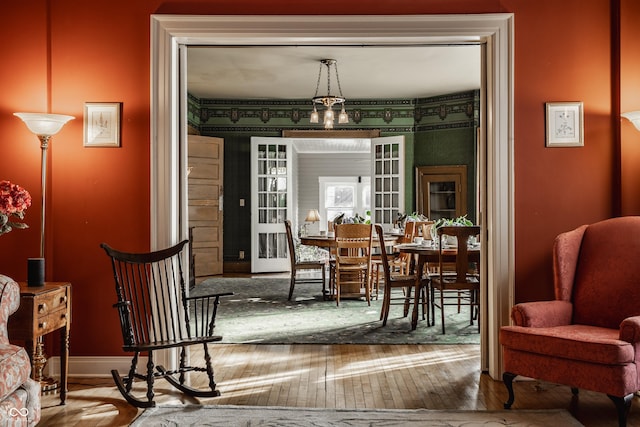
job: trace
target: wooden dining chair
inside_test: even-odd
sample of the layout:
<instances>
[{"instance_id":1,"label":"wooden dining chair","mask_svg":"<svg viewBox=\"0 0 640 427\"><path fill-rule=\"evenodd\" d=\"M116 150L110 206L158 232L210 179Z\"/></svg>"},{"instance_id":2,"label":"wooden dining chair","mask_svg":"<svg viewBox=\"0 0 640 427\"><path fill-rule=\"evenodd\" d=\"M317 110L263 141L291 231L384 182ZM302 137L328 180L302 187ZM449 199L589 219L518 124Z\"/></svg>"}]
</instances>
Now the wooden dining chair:
<instances>
[{"instance_id":1,"label":"wooden dining chair","mask_svg":"<svg viewBox=\"0 0 640 427\"><path fill-rule=\"evenodd\" d=\"M362 296L362 290L369 306L371 301L371 286L370 279L372 244L372 232L373 228L371 224L337 224L335 228L336 251L335 258L335 268L336 304L339 305L343 287L347 290L346 294L350 296Z\"/></svg>"},{"instance_id":2,"label":"wooden dining chair","mask_svg":"<svg viewBox=\"0 0 640 427\"><path fill-rule=\"evenodd\" d=\"M390 310L390 306L394 304L399 305L403 305L403 317L407 317L410 310L412 289L416 286L416 280L417 278L415 274L393 274L391 264L387 253L382 226L376 223L375 229L380 243L381 265L384 276L384 281L383 302L380 316L383 326L386 325ZM393 289L402 289L402 294L397 296L392 295ZM427 303L423 303L422 308L423 318L425 313L425 307ZM429 295L422 292L422 289L417 289L423 297ZM422 286L422 280L419 285Z\"/></svg>"},{"instance_id":3,"label":"wooden dining chair","mask_svg":"<svg viewBox=\"0 0 640 427\"><path fill-rule=\"evenodd\" d=\"M442 333L445 334L445 316L444 307L448 305L470 305L470 322L472 326L474 321L479 315L479 298L480 284L478 268L469 260L468 241L471 236L478 236L480 232L480 226L443 226L437 230L439 249L439 256L438 273L430 278L432 312L435 318L435 307L439 308L441 313ZM447 272L445 260L447 250L443 236L454 236L457 242L456 252L455 272ZM436 302L435 294L436 290L439 294L439 298ZM481 326L478 318L478 332ZM456 302L448 302L454 300Z\"/></svg>"},{"instance_id":4,"label":"wooden dining chair","mask_svg":"<svg viewBox=\"0 0 640 427\"><path fill-rule=\"evenodd\" d=\"M214 397L220 394L216 387L208 344L223 339L220 335L213 334L220 297L234 294L230 292L189 297L183 273L183 248L189 242L185 240L167 249L146 253L129 253L116 250L103 243L102 247L110 258L116 286L117 303L113 305L118 312L124 344L123 351L134 353L128 374L123 377L115 369L110 372L120 393L133 406L146 408L155 406L153 386L156 378L164 378L172 385L190 396L203 397ZM154 366L153 351L180 347L179 366L168 370L160 365ZM186 347L197 344L204 345L204 366L192 366L186 351ZM188 385L186 374L206 372L207 378L202 384L206 384L209 389L196 389ZM146 396L141 398L133 395L135 379L146 381ZM147 353L146 371L137 372L139 353Z\"/></svg>"},{"instance_id":5,"label":"wooden dining chair","mask_svg":"<svg viewBox=\"0 0 640 427\"><path fill-rule=\"evenodd\" d=\"M288 300L291 300L293 293L296 284L321 284L323 298L327 298L325 279L325 260L319 260L299 261L295 245L293 238L291 220L286 220L284 221L288 245L288 249L291 266L290 286L289 289ZM299 272L304 271L312 271L318 269L320 273L320 277L314 276L307 277L298 275Z\"/></svg>"},{"instance_id":6,"label":"wooden dining chair","mask_svg":"<svg viewBox=\"0 0 640 427\"><path fill-rule=\"evenodd\" d=\"M406 253L391 253L387 252L386 254L391 274L397 274L404 275L409 273L411 259L411 255ZM381 286L384 286L384 282L385 278L383 268L382 260L380 256L372 255L372 267L371 272L372 288L377 294ZM415 230L415 222L407 222L404 229L403 236L399 239L397 243L412 243Z\"/></svg>"}]
</instances>

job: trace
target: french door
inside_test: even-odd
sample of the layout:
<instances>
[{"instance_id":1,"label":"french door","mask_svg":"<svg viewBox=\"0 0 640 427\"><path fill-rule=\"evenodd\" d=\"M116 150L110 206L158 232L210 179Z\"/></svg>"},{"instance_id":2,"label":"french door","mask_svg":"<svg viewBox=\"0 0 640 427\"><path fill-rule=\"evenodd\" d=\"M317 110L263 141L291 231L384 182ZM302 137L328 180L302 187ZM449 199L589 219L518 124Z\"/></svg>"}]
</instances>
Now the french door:
<instances>
[{"instance_id":1,"label":"french door","mask_svg":"<svg viewBox=\"0 0 640 427\"><path fill-rule=\"evenodd\" d=\"M377 137L371 140L372 170L372 212L371 219L373 223L381 224L385 230L392 228L394 222L398 218L398 214L404 213L405 173L405 163L404 136Z\"/></svg>"},{"instance_id":2,"label":"french door","mask_svg":"<svg viewBox=\"0 0 640 427\"><path fill-rule=\"evenodd\" d=\"M293 188L292 171L295 161L292 156L292 141L280 138L251 137L251 168L252 172L251 187L252 214L251 227L252 244L251 249L251 269L252 273L286 271L290 269L284 221L292 219L293 205Z\"/></svg>"},{"instance_id":3,"label":"french door","mask_svg":"<svg viewBox=\"0 0 640 427\"><path fill-rule=\"evenodd\" d=\"M251 210L252 214L251 227L252 244L251 251L251 273L288 271L290 267L284 223L288 219L292 221L296 230L297 226L293 213L297 211L297 199L296 182L292 178L296 173L296 159L294 150L295 138L259 137L251 137ZM405 170L404 136L399 136L371 138L371 222L381 224L386 229L390 229L400 213L404 213Z\"/></svg>"}]
</instances>

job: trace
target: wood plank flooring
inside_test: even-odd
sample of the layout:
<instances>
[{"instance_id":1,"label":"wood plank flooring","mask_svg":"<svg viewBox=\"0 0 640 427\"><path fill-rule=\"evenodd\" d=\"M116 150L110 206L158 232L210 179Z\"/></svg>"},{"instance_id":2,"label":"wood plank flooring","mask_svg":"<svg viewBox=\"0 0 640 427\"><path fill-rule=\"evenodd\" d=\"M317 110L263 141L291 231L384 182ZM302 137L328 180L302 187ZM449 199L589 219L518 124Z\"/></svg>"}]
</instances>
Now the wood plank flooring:
<instances>
[{"instance_id":1,"label":"wood plank flooring","mask_svg":"<svg viewBox=\"0 0 640 427\"><path fill-rule=\"evenodd\" d=\"M244 345L219 344L213 347L214 365L220 398L194 399L181 395L165 381L156 382L156 397L158 404L217 404L335 408L355 408L501 410L506 397L504 385L479 372L479 346L467 345ZM58 394L43 396L41 426L127 426L141 412L126 403L109 378L71 378L66 406L60 406ZM578 420L588 427L617 426L617 420L613 404L605 395L580 390L579 398L573 399L568 387L534 381L520 381L515 384L516 401L512 410L560 408L570 410ZM628 425L640 427L640 402L635 398ZM199 356L193 350L191 358Z\"/></svg>"}]
</instances>

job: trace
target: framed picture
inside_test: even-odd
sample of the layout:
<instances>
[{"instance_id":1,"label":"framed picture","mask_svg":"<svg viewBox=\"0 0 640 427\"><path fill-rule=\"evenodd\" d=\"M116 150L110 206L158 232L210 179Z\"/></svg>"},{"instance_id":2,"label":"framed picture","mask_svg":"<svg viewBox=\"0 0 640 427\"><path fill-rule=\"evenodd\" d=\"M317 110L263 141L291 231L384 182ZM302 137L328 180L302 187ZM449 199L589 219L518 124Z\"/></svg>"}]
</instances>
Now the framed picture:
<instances>
[{"instance_id":1,"label":"framed picture","mask_svg":"<svg viewBox=\"0 0 640 427\"><path fill-rule=\"evenodd\" d=\"M559 102L557 103L546 103L546 147L579 147L584 145L583 134L583 102Z\"/></svg>"},{"instance_id":2,"label":"framed picture","mask_svg":"<svg viewBox=\"0 0 640 427\"><path fill-rule=\"evenodd\" d=\"M121 107L122 103L117 102L113 103L92 103L86 102L84 112L84 147L120 147L120 137L121 133L120 124Z\"/></svg>"}]
</instances>

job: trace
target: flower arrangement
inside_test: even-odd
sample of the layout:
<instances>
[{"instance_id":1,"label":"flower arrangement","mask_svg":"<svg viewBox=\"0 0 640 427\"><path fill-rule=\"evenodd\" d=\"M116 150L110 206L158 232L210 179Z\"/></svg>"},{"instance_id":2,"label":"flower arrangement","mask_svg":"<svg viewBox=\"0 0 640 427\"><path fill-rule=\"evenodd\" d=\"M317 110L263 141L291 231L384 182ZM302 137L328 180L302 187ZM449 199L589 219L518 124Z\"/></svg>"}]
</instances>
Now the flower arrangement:
<instances>
[{"instance_id":1,"label":"flower arrangement","mask_svg":"<svg viewBox=\"0 0 640 427\"><path fill-rule=\"evenodd\" d=\"M19 222L10 221L11 215L23 220L26 209L31 206L32 201L31 196L28 191L18 185L14 184L6 180L0 181L0 235L10 232L13 228L20 229L28 228L27 224Z\"/></svg>"}]
</instances>

